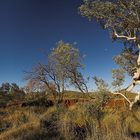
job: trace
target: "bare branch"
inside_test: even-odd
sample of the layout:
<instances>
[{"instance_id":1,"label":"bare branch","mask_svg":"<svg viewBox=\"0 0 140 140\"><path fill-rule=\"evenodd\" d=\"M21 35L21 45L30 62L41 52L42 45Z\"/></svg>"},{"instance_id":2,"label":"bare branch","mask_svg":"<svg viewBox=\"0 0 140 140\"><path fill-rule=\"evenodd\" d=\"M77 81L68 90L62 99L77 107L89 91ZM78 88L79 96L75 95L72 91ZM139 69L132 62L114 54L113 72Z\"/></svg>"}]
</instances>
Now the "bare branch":
<instances>
[{"instance_id":1,"label":"bare branch","mask_svg":"<svg viewBox=\"0 0 140 140\"><path fill-rule=\"evenodd\" d=\"M122 35L118 35L116 31L114 29L114 34L117 38L124 39L128 40L129 42L131 40L136 41L136 37L134 35L134 37Z\"/></svg>"},{"instance_id":2,"label":"bare branch","mask_svg":"<svg viewBox=\"0 0 140 140\"><path fill-rule=\"evenodd\" d=\"M129 108L131 111L133 106L139 99L140 101L140 93L138 93L135 97L133 101L131 101L124 95L121 93L115 92L112 94L121 95L129 104Z\"/></svg>"},{"instance_id":3,"label":"bare branch","mask_svg":"<svg viewBox=\"0 0 140 140\"><path fill-rule=\"evenodd\" d=\"M113 92L113 94L120 95L124 98L125 98L126 101L130 104L131 104L131 102L126 96L121 93L115 92Z\"/></svg>"}]
</instances>

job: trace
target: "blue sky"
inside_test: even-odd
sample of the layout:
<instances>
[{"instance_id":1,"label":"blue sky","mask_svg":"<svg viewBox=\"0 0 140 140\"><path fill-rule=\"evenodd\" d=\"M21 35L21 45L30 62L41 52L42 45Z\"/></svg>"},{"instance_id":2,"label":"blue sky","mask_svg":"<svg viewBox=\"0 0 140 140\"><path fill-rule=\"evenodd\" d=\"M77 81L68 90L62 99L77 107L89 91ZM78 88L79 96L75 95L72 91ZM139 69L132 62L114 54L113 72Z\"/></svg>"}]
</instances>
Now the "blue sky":
<instances>
[{"instance_id":1,"label":"blue sky","mask_svg":"<svg viewBox=\"0 0 140 140\"><path fill-rule=\"evenodd\" d=\"M44 51L49 52L51 47L52 49L58 41L62 40L66 42L72 43L77 42L76 47L80 50L82 54L86 54L84 62L86 66L83 73L86 77L91 76L91 77L96 75L110 82L111 82L111 69L115 68L117 67L113 61L112 58L120 52L123 46L120 42L112 42L109 36L109 33L100 28L96 22L90 22L85 18L81 17L78 11L78 6L80 6L83 0L18 0L1 0L0 3L0 83L5 82L15 82L21 86L25 84L25 82L23 79L24 75L23 71L27 71L31 69L33 65L37 64L39 62L46 63L46 58L43 53Z\"/></svg>"}]
</instances>

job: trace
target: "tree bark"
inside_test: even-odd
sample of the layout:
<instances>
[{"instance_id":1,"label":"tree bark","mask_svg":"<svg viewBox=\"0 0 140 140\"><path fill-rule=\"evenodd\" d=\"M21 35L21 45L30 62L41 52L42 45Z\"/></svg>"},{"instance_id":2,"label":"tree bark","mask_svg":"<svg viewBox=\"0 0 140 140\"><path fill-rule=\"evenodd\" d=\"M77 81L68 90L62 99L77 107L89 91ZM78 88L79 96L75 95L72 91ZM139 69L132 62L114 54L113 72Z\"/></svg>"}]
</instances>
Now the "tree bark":
<instances>
[{"instance_id":1,"label":"tree bark","mask_svg":"<svg viewBox=\"0 0 140 140\"><path fill-rule=\"evenodd\" d=\"M139 46L137 46L139 50L139 52L137 60L137 67L136 71L133 76L133 78L132 76L133 80L131 84L125 89L128 91L132 91L132 90L136 85L140 85L140 44L137 45Z\"/></svg>"},{"instance_id":2,"label":"tree bark","mask_svg":"<svg viewBox=\"0 0 140 140\"><path fill-rule=\"evenodd\" d=\"M139 53L138 56L137 63L139 67L140 65L140 44L138 44Z\"/></svg>"},{"instance_id":3,"label":"tree bark","mask_svg":"<svg viewBox=\"0 0 140 140\"><path fill-rule=\"evenodd\" d=\"M64 79L63 77L62 84L62 88L61 95L61 99L59 100L63 101L64 92L65 88Z\"/></svg>"},{"instance_id":4,"label":"tree bark","mask_svg":"<svg viewBox=\"0 0 140 140\"><path fill-rule=\"evenodd\" d=\"M133 80L132 83L125 89L128 91L132 91L132 90L136 85L140 85L140 44L137 44L137 46L139 50L139 52L137 60L137 66L136 73L135 71L133 78L132 76ZM134 100L135 101L130 101L126 96L121 93L115 93L113 94L118 94L122 96L123 96L123 97L129 104L129 106L130 110L131 110L135 102L136 103L139 99L140 101L140 93L139 91ZM128 41L132 41L136 43L137 39L136 35L132 37L132 36L119 35L116 31L115 29L114 31L114 36L115 34L116 38L121 39L126 39Z\"/></svg>"},{"instance_id":5,"label":"tree bark","mask_svg":"<svg viewBox=\"0 0 140 140\"><path fill-rule=\"evenodd\" d=\"M134 104L135 103L139 100L140 100L140 92L136 95L134 101L130 101L126 96L121 93L115 92L117 93L113 93L113 94L120 95L129 103L129 108L131 111Z\"/></svg>"}]
</instances>

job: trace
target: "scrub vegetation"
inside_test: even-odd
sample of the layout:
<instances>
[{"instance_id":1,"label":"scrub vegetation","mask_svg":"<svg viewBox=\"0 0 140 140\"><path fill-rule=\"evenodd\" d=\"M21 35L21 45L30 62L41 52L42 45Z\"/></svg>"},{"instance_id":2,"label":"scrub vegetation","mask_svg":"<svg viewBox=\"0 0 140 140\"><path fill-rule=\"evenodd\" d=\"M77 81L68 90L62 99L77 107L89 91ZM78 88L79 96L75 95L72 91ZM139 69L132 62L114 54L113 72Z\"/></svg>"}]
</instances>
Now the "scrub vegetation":
<instances>
[{"instance_id":1,"label":"scrub vegetation","mask_svg":"<svg viewBox=\"0 0 140 140\"><path fill-rule=\"evenodd\" d=\"M82 73L84 70L85 66L83 62L84 56L76 46L76 44L66 42L62 40L57 42L56 44L46 57L46 64L40 63L33 66L31 70L24 73L25 74L24 79L28 82L24 87L20 87L15 83L2 83L0 87L0 140L136 140L140 139L140 92L134 94L132 90L135 86L140 84L140 9L140 0L113 0L115 1L107 0L84 0L82 5L78 8L81 15L88 18L90 21L95 20L104 29L109 31L112 40L116 41L119 40L125 45L120 54L113 58L115 62L120 67L112 70L112 82L108 83L100 77L93 75L87 78ZM123 83L124 85L126 75L131 76L132 80L131 84L127 88L123 88ZM96 87L93 89L89 88L89 81L91 87L92 81Z\"/></svg>"}]
</instances>

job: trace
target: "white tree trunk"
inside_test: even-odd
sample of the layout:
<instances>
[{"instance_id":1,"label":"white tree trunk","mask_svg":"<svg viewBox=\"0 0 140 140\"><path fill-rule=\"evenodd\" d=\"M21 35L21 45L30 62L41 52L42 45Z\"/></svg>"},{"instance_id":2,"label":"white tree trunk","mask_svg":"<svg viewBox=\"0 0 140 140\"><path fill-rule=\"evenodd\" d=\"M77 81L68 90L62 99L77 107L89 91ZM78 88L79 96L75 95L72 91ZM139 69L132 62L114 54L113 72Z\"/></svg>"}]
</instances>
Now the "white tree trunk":
<instances>
[{"instance_id":1,"label":"white tree trunk","mask_svg":"<svg viewBox=\"0 0 140 140\"><path fill-rule=\"evenodd\" d=\"M134 74L132 83L128 86L126 90L128 91L132 91L132 90L136 85L140 85L140 46L138 43L139 54L138 55L137 64L138 66L136 72ZM135 103L139 100L140 100L140 93L139 91L137 95L136 95L134 100L132 101L129 100L126 96L121 93L117 93L117 92L113 94L116 94L121 95L129 104L129 108L131 111L134 104Z\"/></svg>"},{"instance_id":2,"label":"white tree trunk","mask_svg":"<svg viewBox=\"0 0 140 140\"><path fill-rule=\"evenodd\" d=\"M134 104L135 103L139 100L140 100L140 92L136 95L134 101L130 101L126 96L121 93L116 92L112 94L121 95L129 104L129 108L131 111Z\"/></svg>"},{"instance_id":3,"label":"white tree trunk","mask_svg":"<svg viewBox=\"0 0 140 140\"><path fill-rule=\"evenodd\" d=\"M138 44L139 53L137 61L138 66L140 66L140 45Z\"/></svg>"},{"instance_id":4,"label":"white tree trunk","mask_svg":"<svg viewBox=\"0 0 140 140\"><path fill-rule=\"evenodd\" d=\"M135 86L136 85L140 85L140 45L138 45L139 51L138 59L137 60L137 64L138 66L135 73L134 74L132 78L133 78L133 79L132 83L128 86L126 90L128 91L132 91L132 90Z\"/></svg>"},{"instance_id":5,"label":"white tree trunk","mask_svg":"<svg viewBox=\"0 0 140 140\"><path fill-rule=\"evenodd\" d=\"M138 67L137 68L136 72L134 74L132 83L128 86L126 90L129 91L131 91L135 86L136 85L140 85L140 44L137 45L139 46L137 46L139 50L139 52L137 62ZM119 40L119 38L122 39L126 39L128 41L132 40L132 41L136 42L137 38L136 35L132 37L130 34L130 36L120 35L115 31L117 30L114 30L114 34ZM115 93L113 94L118 94L124 97L127 102L128 102L130 106L129 106L131 111L132 108L134 103L136 103L139 99L140 101L140 91L137 96L136 94L135 100L134 98L134 101L131 101L125 96L121 93Z\"/></svg>"}]
</instances>

